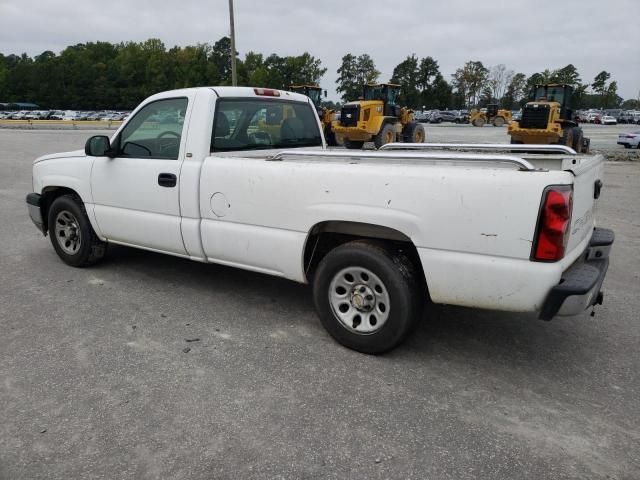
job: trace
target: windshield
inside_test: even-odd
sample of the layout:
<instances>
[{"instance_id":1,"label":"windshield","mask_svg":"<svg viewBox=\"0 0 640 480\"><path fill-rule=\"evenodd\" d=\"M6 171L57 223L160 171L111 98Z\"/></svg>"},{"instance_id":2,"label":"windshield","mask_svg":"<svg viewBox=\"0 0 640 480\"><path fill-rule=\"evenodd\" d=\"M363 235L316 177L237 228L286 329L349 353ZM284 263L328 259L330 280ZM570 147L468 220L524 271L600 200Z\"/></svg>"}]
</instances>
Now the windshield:
<instances>
[{"instance_id":1,"label":"windshield","mask_svg":"<svg viewBox=\"0 0 640 480\"><path fill-rule=\"evenodd\" d=\"M382 101L390 105L395 105L397 97L400 91L400 89L396 87L391 87L384 85L378 86L366 86L364 93L364 100L377 100Z\"/></svg>"},{"instance_id":2,"label":"windshield","mask_svg":"<svg viewBox=\"0 0 640 480\"><path fill-rule=\"evenodd\" d=\"M564 105L564 97L565 89L562 87L538 87L535 92L535 96L534 99L538 101L544 99L550 102L557 102Z\"/></svg>"},{"instance_id":3,"label":"windshield","mask_svg":"<svg viewBox=\"0 0 640 480\"><path fill-rule=\"evenodd\" d=\"M308 103L303 103L280 100L249 99L221 99L217 103L211 142L211 151L233 151L317 146L322 146L322 139L318 125L316 113Z\"/></svg>"},{"instance_id":4,"label":"windshield","mask_svg":"<svg viewBox=\"0 0 640 480\"><path fill-rule=\"evenodd\" d=\"M319 89L313 89L309 88L308 91L308 96L316 106L320 106L321 102L321 90Z\"/></svg>"}]
</instances>

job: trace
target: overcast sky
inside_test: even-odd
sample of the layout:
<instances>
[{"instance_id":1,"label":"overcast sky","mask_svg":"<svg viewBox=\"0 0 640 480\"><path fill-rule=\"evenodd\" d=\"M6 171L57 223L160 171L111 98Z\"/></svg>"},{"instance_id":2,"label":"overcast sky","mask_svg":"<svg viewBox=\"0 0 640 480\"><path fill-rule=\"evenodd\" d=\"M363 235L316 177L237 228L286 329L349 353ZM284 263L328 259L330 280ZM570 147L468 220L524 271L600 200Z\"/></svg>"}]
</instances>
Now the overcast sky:
<instances>
[{"instance_id":1,"label":"overcast sky","mask_svg":"<svg viewBox=\"0 0 640 480\"><path fill-rule=\"evenodd\" d=\"M334 97L336 71L344 54L370 53L381 73L381 80L388 80L395 65L414 52L419 57L432 56L437 60L446 79L467 60L480 60L487 66L504 63L508 68L528 74L548 68L553 69L572 63L577 67L584 83L591 82L598 71L607 70L618 83L620 95L625 98L638 98L640 86L640 0L539 0L535 1L499 0L402 0L395 2L349 0L279 0L263 1L235 0L237 48L241 57L250 50L266 54L293 55L307 51L320 58L328 71L321 84ZM0 52L35 55L47 50L58 52L68 45L97 40L114 42L160 38L167 47L215 41L229 33L228 0L0 0Z\"/></svg>"}]
</instances>

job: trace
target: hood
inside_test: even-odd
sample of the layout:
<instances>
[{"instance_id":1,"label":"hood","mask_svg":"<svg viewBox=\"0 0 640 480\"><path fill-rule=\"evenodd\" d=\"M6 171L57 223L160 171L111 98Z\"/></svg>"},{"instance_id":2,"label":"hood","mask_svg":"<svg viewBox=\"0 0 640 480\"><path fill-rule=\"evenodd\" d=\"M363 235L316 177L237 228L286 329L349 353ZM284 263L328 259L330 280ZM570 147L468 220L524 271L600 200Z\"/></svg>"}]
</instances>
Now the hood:
<instances>
[{"instance_id":1,"label":"hood","mask_svg":"<svg viewBox=\"0 0 640 480\"><path fill-rule=\"evenodd\" d=\"M63 152L59 153L49 154L39 157L34 161L34 164L43 161L49 160L53 160L59 158L86 157L84 149L80 149L82 150L78 150L67 152Z\"/></svg>"}]
</instances>

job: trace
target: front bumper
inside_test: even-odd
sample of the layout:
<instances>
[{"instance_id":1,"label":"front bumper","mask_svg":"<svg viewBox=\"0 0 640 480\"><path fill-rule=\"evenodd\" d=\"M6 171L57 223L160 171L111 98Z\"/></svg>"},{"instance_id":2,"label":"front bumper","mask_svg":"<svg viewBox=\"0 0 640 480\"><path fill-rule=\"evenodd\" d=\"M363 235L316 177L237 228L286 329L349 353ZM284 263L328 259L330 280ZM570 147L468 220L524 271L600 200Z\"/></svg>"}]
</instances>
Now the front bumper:
<instances>
[{"instance_id":1,"label":"front bumper","mask_svg":"<svg viewBox=\"0 0 640 480\"><path fill-rule=\"evenodd\" d=\"M38 229L46 236L46 231L43 220L42 215L41 204L42 198L40 194L34 193L29 193L26 198L26 201L30 217L33 222Z\"/></svg>"},{"instance_id":2,"label":"front bumper","mask_svg":"<svg viewBox=\"0 0 640 480\"><path fill-rule=\"evenodd\" d=\"M609 264L609 255L615 236L613 230L595 228L588 247L584 253L575 263L564 272L559 284L552 288L547 297L541 310L539 318L543 320L550 320L555 316L567 316L579 314L589 307L603 302L603 294L601 289Z\"/></svg>"}]
</instances>

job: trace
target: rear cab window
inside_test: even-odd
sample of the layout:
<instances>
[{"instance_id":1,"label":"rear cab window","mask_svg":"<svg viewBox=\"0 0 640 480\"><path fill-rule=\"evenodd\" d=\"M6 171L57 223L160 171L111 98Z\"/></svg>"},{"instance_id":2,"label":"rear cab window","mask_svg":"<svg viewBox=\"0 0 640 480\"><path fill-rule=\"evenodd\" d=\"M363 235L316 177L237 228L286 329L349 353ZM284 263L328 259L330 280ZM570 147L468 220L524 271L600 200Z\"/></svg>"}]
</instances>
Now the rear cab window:
<instances>
[{"instance_id":1,"label":"rear cab window","mask_svg":"<svg viewBox=\"0 0 640 480\"><path fill-rule=\"evenodd\" d=\"M307 102L299 102L277 99L251 98L222 98L217 101L214 119L210 151L215 152L288 148L322 146L322 139L315 111Z\"/></svg>"}]
</instances>

